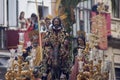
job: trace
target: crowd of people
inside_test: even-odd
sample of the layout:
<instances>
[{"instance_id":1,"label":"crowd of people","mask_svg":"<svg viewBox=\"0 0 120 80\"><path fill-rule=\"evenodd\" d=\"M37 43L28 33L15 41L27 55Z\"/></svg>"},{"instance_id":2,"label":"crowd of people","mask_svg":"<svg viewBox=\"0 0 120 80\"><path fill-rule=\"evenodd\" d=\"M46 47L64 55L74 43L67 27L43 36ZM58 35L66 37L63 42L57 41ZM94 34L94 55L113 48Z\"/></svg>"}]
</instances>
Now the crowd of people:
<instances>
[{"instance_id":1,"label":"crowd of people","mask_svg":"<svg viewBox=\"0 0 120 80\"><path fill-rule=\"evenodd\" d=\"M23 37L24 42L24 46L26 49L27 43L28 42L30 41L30 37L29 36L30 32L34 30L38 31L38 18L36 14L35 13L31 14L31 17L26 19L24 16L25 16L25 12L22 11L20 14L18 21L19 22L18 25L19 23L18 27L19 31L24 33L24 39ZM43 32L47 32L50 28L51 20L51 16L50 15L48 16L44 19L40 21L40 31Z\"/></svg>"}]
</instances>

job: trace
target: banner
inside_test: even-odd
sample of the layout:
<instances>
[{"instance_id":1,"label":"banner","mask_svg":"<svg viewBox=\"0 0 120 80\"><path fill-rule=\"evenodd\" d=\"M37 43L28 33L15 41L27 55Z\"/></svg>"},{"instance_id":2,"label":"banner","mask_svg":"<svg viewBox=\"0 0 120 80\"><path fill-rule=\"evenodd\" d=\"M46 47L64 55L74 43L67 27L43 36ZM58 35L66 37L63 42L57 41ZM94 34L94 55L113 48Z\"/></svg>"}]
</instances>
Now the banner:
<instances>
[{"instance_id":1,"label":"banner","mask_svg":"<svg viewBox=\"0 0 120 80\"><path fill-rule=\"evenodd\" d=\"M107 34L107 36L110 36L111 34L111 18L110 13L102 13L102 16L104 16L106 21ZM91 16L93 17L97 15L96 12L91 12Z\"/></svg>"},{"instance_id":2,"label":"banner","mask_svg":"<svg viewBox=\"0 0 120 80\"><path fill-rule=\"evenodd\" d=\"M106 25L107 27L105 16L104 16L101 14L96 15L93 13L94 16L92 16L92 22L91 29L91 33L95 35L97 37L96 40L97 42L98 40L98 47L103 50L107 49L108 45L107 39L108 31L107 33L107 29Z\"/></svg>"}]
</instances>

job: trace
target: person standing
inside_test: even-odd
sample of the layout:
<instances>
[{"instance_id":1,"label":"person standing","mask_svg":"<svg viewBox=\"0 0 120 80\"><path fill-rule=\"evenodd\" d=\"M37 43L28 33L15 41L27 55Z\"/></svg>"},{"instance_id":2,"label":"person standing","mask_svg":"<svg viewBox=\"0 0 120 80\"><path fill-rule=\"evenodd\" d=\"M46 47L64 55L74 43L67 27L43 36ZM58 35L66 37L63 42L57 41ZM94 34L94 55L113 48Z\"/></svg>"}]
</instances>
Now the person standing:
<instances>
[{"instance_id":1,"label":"person standing","mask_svg":"<svg viewBox=\"0 0 120 80\"><path fill-rule=\"evenodd\" d=\"M31 14L31 19L32 23L34 26L34 30L38 30L38 18L36 14L34 13Z\"/></svg>"},{"instance_id":2,"label":"person standing","mask_svg":"<svg viewBox=\"0 0 120 80\"><path fill-rule=\"evenodd\" d=\"M27 43L31 42L29 36L30 32L33 31L34 27L34 26L30 18L27 19L26 27L26 31L24 33L24 47L27 48Z\"/></svg>"},{"instance_id":3,"label":"person standing","mask_svg":"<svg viewBox=\"0 0 120 80\"><path fill-rule=\"evenodd\" d=\"M26 30L26 25L27 21L24 16L25 16L25 12L22 11L20 14L18 22L19 24L19 30L23 30L22 31Z\"/></svg>"},{"instance_id":4,"label":"person standing","mask_svg":"<svg viewBox=\"0 0 120 80\"><path fill-rule=\"evenodd\" d=\"M25 12L22 11L20 14L18 21L18 25L19 35L19 45L23 45L21 46L25 47L24 44L25 39L24 34L27 28L26 26L27 22L27 21L24 16L25 16Z\"/></svg>"},{"instance_id":5,"label":"person standing","mask_svg":"<svg viewBox=\"0 0 120 80\"><path fill-rule=\"evenodd\" d=\"M45 22L47 30L48 32L51 28L51 20L52 16L50 15L49 15L45 18Z\"/></svg>"}]
</instances>

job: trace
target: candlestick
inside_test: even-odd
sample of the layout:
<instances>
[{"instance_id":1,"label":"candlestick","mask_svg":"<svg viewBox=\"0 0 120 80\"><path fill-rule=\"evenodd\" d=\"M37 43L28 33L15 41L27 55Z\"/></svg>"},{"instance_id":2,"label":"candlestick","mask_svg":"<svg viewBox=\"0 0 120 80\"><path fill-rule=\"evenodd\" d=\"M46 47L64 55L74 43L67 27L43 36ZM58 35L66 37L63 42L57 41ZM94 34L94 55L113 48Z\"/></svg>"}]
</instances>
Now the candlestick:
<instances>
[{"instance_id":1,"label":"candlestick","mask_svg":"<svg viewBox=\"0 0 120 80\"><path fill-rule=\"evenodd\" d=\"M24 43L24 34L25 33L21 32L17 34L19 34L19 41L20 43Z\"/></svg>"}]
</instances>

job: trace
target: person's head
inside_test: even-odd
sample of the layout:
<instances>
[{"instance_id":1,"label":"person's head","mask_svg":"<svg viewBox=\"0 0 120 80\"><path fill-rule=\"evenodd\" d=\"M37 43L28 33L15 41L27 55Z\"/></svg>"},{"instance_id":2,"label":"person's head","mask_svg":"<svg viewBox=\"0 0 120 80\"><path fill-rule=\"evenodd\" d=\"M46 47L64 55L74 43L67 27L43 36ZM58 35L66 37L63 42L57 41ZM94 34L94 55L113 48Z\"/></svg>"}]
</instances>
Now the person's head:
<instances>
[{"instance_id":1,"label":"person's head","mask_svg":"<svg viewBox=\"0 0 120 80\"><path fill-rule=\"evenodd\" d=\"M107 5L105 5L105 11L109 11L109 6Z\"/></svg>"},{"instance_id":2,"label":"person's head","mask_svg":"<svg viewBox=\"0 0 120 80\"><path fill-rule=\"evenodd\" d=\"M77 41L78 45L85 46L85 37L81 36L80 35L77 39Z\"/></svg>"},{"instance_id":3,"label":"person's head","mask_svg":"<svg viewBox=\"0 0 120 80\"><path fill-rule=\"evenodd\" d=\"M22 11L20 14L19 20L20 18L20 21L23 17L24 19L25 12Z\"/></svg>"},{"instance_id":4,"label":"person's head","mask_svg":"<svg viewBox=\"0 0 120 80\"><path fill-rule=\"evenodd\" d=\"M59 17L55 17L52 21L53 27L54 25L56 29L57 28L62 26L61 23L61 19Z\"/></svg>"},{"instance_id":5,"label":"person's head","mask_svg":"<svg viewBox=\"0 0 120 80\"><path fill-rule=\"evenodd\" d=\"M34 69L33 72L34 77L37 78L39 77L39 73L38 69Z\"/></svg>"},{"instance_id":6,"label":"person's head","mask_svg":"<svg viewBox=\"0 0 120 80\"><path fill-rule=\"evenodd\" d=\"M36 17L38 16L34 13L32 13L31 16L31 18Z\"/></svg>"},{"instance_id":7,"label":"person's head","mask_svg":"<svg viewBox=\"0 0 120 80\"><path fill-rule=\"evenodd\" d=\"M43 20L41 20L40 23L41 26L45 26L45 21Z\"/></svg>"},{"instance_id":8,"label":"person's head","mask_svg":"<svg viewBox=\"0 0 120 80\"><path fill-rule=\"evenodd\" d=\"M50 19L46 17L45 20L46 26L48 27L51 23L51 19Z\"/></svg>"},{"instance_id":9,"label":"person's head","mask_svg":"<svg viewBox=\"0 0 120 80\"><path fill-rule=\"evenodd\" d=\"M97 5L100 5L101 3L102 2L98 2Z\"/></svg>"},{"instance_id":10,"label":"person's head","mask_svg":"<svg viewBox=\"0 0 120 80\"><path fill-rule=\"evenodd\" d=\"M37 22L37 15L34 13L31 14L31 19L33 23L36 22Z\"/></svg>"},{"instance_id":11,"label":"person's head","mask_svg":"<svg viewBox=\"0 0 120 80\"><path fill-rule=\"evenodd\" d=\"M53 26L61 26L61 19L57 17L55 18L54 18L52 22Z\"/></svg>"}]
</instances>

